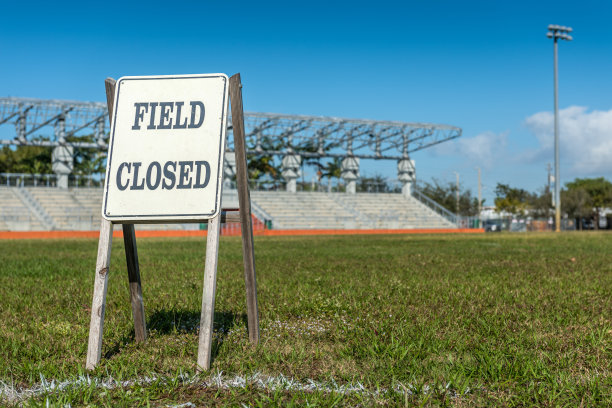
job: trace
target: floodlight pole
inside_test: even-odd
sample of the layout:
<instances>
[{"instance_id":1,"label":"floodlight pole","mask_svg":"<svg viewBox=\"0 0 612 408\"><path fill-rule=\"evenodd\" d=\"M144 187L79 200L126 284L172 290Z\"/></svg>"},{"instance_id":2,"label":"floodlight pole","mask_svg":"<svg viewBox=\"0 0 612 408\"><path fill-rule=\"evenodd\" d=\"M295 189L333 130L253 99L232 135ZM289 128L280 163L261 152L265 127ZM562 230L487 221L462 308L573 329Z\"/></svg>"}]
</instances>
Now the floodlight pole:
<instances>
[{"instance_id":1,"label":"floodlight pole","mask_svg":"<svg viewBox=\"0 0 612 408\"><path fill-rule=\"evenodd\" d=\"M459 216L460 198L459 187L460 183L459 182L459 174L458 172L454 172L456 176L456 213L458 218Z\"/></svg>"},{"instance_id":2,"label":"floodlight pole","mask_svg":"<svg viewBox=\"0 0 612 408\"><path fill-rule=\"evenodd\" d=\"M559 139L558 112L558 39L563 39L569 41L573 40L569 33L573 31L571 27L560 26L556 25L549 25L547 36L549 38L553 38L554 42L554 145L555 167L555 189L554 193L555 199L555 232L561 232L561 211L560 188Z\"/></svg>"},{"instance_id":3,"label":"floodlight pole","mask_svg":"<svg viewBox=\"0 0 612 408\"><path fill-rule=\"evenodd\" d=\"M558 39L555 35L554 40L554 149L555 171L555 232L560 232L561 213L560 192L560 180L559 147L558 111Z\"/></svg>"},{"instance_id":4,"label":"floodlight pole","mask_svg":"<svg viewBox=\"0 0 612 408\"><path fill-rule=\"evenodd\" d=\"M481 221L482 201L482 194L481 173L481 168L477 166L478 174L478 228L482 227Z\"/></svg>"}]
</instances>

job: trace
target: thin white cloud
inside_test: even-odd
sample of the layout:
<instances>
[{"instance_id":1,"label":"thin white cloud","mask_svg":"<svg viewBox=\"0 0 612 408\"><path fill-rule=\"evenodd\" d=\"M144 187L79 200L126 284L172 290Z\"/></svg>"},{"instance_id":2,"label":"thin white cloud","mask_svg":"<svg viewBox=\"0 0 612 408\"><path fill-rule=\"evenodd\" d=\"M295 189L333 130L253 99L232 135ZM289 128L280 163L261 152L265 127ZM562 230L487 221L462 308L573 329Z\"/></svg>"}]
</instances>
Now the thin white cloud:
<instances>
[{"instance_id":1,"label":"thin white cloud","mask_svg":"<svg viewBox=\"0 0 612 408\"><path fill-rule=\"evenodd\" d=\"M464 137L448 142L440 144L433 149L435 154L444 155L450 155L462 158L479 165L489 168L493 166L500 157L506 156L506 149L508 132L498 133L487 131L472 137Z\"/></svg>"},{"instance_id":2,"label":"thin white cloud","mask_svg":"<svg viewBox=\"0 0 612 408\"><path fill-rule=\"evenodd\" d=\"M577 175L609 175L612 171L612 109L607 111L588 111L588 107L574 106L559 111L559 129L561 161L570 166L571 171ZM552 112L538 112L528 117L525 121L525 126L538 138L541 148L527 156L533 157L547 156L552 158L554 145L554 116Z\"/></svg>"}]
</instances>

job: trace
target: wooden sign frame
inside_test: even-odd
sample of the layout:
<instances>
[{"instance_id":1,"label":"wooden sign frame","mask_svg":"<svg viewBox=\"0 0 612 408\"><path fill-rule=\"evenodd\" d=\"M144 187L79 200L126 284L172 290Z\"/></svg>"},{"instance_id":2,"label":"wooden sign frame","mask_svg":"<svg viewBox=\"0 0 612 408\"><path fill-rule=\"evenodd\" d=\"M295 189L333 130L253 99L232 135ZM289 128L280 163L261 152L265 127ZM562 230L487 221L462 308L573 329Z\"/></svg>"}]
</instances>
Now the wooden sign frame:
<instances>
[{"instance_id":1,"label":"wooden sign frame","mask_svg":"<svg viewBox=\"0 0 612 408\"><path fill-rule=\"evenodd\" d=\"M241 77L239 73L229 78L229 89L236 160L236 173L239 204L239 220L241 224L249 339L253 345L259 344L259 326L256 277L255 268L250 195L248 184ZM206 249L206 254L197 364L197 371L210 370L211 358L219 242L221 223L238 221L233 214L220 211L218 215L209 220ZM101 354L107 289L112 241L113 225L111 221L102 218L100 232L96 265L86 366L87 370L93 370L101 360ZM136 343L146 341L147 333L134 224L122 223L123 233ZM105 82L109 121L112 120L116 81L108 77Z\"/></svg>"}]
</instances>

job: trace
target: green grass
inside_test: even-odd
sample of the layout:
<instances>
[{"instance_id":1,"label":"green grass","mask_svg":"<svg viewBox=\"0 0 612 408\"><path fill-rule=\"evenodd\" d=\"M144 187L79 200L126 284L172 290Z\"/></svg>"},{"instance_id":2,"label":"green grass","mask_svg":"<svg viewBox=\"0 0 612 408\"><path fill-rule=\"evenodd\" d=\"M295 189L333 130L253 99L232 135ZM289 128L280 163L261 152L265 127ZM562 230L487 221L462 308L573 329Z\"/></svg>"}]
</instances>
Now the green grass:
<instances>
[{"instance_id":1,"label":"green grass","mask_svg":"<svg viewBox=\"0 0 612 408\"><path fill-rule=\"evenodd\" d=\"M561 234L386 236L255 237L261 336L261 344L255 349L248 342L240 239L222 237L219 265L215 322L216 333L211 373L195 376L205 245L204 239L139 239L138 246L149 339L143 344L135 345L122 239L114 242L109 280L102 362L90 376L100 380L132 381L110 389L81 383L56 391L49 390L19 403L27 405L164 406L189 402L207 406L333 406L612 406L612 233L571 233ZM22 390L40 386L41 380L75 380L84 375L97 240L50 240L46 241L0 241L0 382ZM226 380L238 376L283 376L303 384L364 386L365 392L261 388L254 383L229 388L201 385L220 373Z\"/></svg>"}]
</instances>

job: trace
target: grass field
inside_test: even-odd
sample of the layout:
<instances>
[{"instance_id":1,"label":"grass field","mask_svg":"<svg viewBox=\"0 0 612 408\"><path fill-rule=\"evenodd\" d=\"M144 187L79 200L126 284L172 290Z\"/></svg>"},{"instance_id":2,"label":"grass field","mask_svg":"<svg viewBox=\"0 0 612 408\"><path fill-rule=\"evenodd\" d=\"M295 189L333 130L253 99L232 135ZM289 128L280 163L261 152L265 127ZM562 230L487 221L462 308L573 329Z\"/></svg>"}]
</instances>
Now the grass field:
<instances>
[{"instance_id":1,"label":"grass field","mask_svg":"<svg viewBox=\"0 0 612 408\"><path fill-rule=\"evenodd\" d=\"M0 393L0 405L150 406L333 406L612 406L612 233L571 233L561 234L388 236L256 237L256 258L262 343L255 349L248 342L240 240L232 237L222 238L216 301L214 361L210 373L195 374L205 243L203 239L139 239L139 254L149 338L145 344L135 345L122 240L115 240L111 264L102 363L90 376L84 371L97 240L0 241Z\"/></svg>"}]
</instances>

